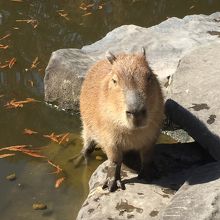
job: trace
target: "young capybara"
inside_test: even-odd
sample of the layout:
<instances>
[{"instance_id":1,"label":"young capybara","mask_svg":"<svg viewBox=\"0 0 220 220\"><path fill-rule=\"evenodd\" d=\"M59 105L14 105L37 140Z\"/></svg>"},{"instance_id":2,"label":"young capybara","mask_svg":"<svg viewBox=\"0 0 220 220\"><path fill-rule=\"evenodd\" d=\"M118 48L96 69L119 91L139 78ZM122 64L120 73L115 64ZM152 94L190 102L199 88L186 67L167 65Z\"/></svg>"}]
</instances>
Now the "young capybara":
<instances>
[{"instance_id":1,"label":"young capybara","mask_svg":"<svg viewBox=\"0 0 220 220\"><path fill-rule=\"evenodd\" d=\"M146 177L149 173L149 164L151 161L153 147L158 137L162 123L163 117L163 98L159 82L146 61L145 51L143 48L141 54L123 54L116 56L109 52L106 55L106 60L102 60L96 63L88 72L82 86L80 98L80 110L83 128L82 134L84 145L81 152L87 161L88 156L94 149L97 144L102 147L107 156L110 163L108 169L107 177L102 188L108 187L109 191L114 191L119 187L123 189L125 188L121 181L120 171L123 158L123 153L130 150L136 150L140 152L141 164L141 169L139 175L140 178Z\"/></svg>"}]
</instances>

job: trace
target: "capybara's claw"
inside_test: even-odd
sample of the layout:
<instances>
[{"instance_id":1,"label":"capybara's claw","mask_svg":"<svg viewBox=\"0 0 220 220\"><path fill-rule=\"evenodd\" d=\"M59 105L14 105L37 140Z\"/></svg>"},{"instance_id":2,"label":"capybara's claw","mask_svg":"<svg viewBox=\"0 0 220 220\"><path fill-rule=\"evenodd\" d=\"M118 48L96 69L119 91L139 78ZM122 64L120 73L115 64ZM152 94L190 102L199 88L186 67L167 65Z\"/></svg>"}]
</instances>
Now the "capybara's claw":
<instances>
[{"instance_id":1,"label":"capybara's claw","mask_svg":"<svg viewBox=\"0 0 220 220\"><path fill-rule=\"evenodd\" d=\"M104 189L108 188L109 192L113 192L120 188L120 189L125 190L125 186L123 182L120 180L115 179L115 178L113 179L107 178L105 182L104 183L102 188Z\"/></svg>"}]
</instances>

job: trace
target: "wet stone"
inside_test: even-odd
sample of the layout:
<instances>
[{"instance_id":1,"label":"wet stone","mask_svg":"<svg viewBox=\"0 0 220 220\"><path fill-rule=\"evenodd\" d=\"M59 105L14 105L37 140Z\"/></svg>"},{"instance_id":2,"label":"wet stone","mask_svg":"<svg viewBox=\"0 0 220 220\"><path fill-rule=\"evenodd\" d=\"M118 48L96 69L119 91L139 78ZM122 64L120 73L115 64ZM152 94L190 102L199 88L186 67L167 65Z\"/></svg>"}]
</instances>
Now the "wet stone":
<instances>
[{"instance_id":1,"label":"wet stone","mask_svg":"<svg viewBox=\"0 0 220 220\"><path fill-rule=\"evenodd\" d=\"M16 175L17 174L13 173L7 176L6 177L7 180L12 181L16 180Z\"/></svg>"},{"instance_id":2,"label":"wet stone","mask_svg":"<svg viewBox=\"0 0 220 220\"><path fill-rule=\"evenodd\" d=\"M36 210L43 210L47 209L47 205L42 203L34 203L32 206L33 209Z\"/></svg>"}]
</instances>

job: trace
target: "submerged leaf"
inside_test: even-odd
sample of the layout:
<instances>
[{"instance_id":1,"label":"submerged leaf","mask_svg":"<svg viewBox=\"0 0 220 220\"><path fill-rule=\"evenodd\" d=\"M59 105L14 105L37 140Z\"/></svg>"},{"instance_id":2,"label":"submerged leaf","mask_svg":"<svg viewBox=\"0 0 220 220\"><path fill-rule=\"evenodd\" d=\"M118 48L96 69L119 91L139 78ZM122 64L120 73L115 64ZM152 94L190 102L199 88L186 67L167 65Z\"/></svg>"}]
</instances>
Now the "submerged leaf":
<instances>
[{"instance_id":1,"label":"submerged leaf","mask_svg":"<svg viewBox=\"0 0 220 220\"><path fill-rule=\"evenodd\" d=\"M57 179L55 183L55 188L59 188L61 184L62 184L65 179L65 177L60 177L62 178Z\"/></svg>"},{"instance_id":2,"label":"submerged leaf","mask_svg":"<svg viewBox=\"0 0 220 220\"><path fill-rule=\"evenodd\" d=\"M2 40L7 38L12 34L8 34L0 38L0 40Z\"/></svg>"},{"instance_id":3,"label":"submerged leaf","mask_svg":"<svg viewBox=\"0 0 220 220\"><path fill-rule=\"evenodd\" d=\"M24 130L24 134L30 135L39 133L30 129L25 128Z\"/></svg>"},{"instance_id":4,"label":"submerged leaf","mask_svg":"<svg viewBox=\"0 0 220 220\"><path fill-rule=\"evenodd\" d=\"M9 153L11 154L4 154L0 155L0 159L3 158L12 156L16 155L13 153Z\"/></svg>"},{"instance_id":5,"label":"submerged leaf","mask_svg":"<svg viewBox=\"0 0 220 220\"><path fill-rule=\"evenodd\" d=\"M63 171L59 166L60 165L57 165L53 163L49 160L47 162L56 169L56 171L51 173L55 173L58 174Z\"/></svg>"},{"instance_id":6,"label":"submerged leaf","mask_svg":"<svg viewBox=\"0 0 220 220\"><path fill-rule=\"evenodd\" d=\"M46 158L46 156L36 153L36 151L32 150L22 150L21 152L30 156L38 158Z\"/></svg>"},{"instance_id":7,"label":"submerged leaf","mask_svg":"<svg viewBox=\"0 0 220 220\"><path fill-rule=\"evenodd\" d=\"M17 101L14 99L6 103L5 107L8 109L23 107L23 104L25 104L33 102L41 102L32 98L26 98L26 100L21 101Z\"/></svg>"}]
</instances>

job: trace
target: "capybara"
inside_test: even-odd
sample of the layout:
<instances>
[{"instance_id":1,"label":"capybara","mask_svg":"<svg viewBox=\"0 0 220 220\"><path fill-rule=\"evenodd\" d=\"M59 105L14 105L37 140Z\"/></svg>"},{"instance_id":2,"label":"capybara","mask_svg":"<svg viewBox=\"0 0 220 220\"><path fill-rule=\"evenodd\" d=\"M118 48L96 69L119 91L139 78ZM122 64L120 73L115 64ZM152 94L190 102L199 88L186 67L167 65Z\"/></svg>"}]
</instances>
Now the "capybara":
<instances>
[{"instance_id":1,"label":"capybara","mask_svg":"<svg viewBox=\"0 0 220 220\"><path fill-rule=\"evenodd\" d=\"M82 134L84 145L81 152L87 161L88 156L94 149L97 144L102 147L108 158L109 162L107 177L102 188L108 187L109 191L114 191L118 188L125 188L122 182L120 173L123 157L123 153L130 150L136 150L140 153L141 163L141 169L139 173L140 178L149 176L149 164L151 160L154 145L159 135L163 119L164 109L163 95L158 81L156 76L151 69L146 59L144 47L139 54L121 54L116 56L109 52L106 53L106 59L99 61L89 69L82 86L80 98L80 110L83 129Z\"/></svg>"}]
</instances>

